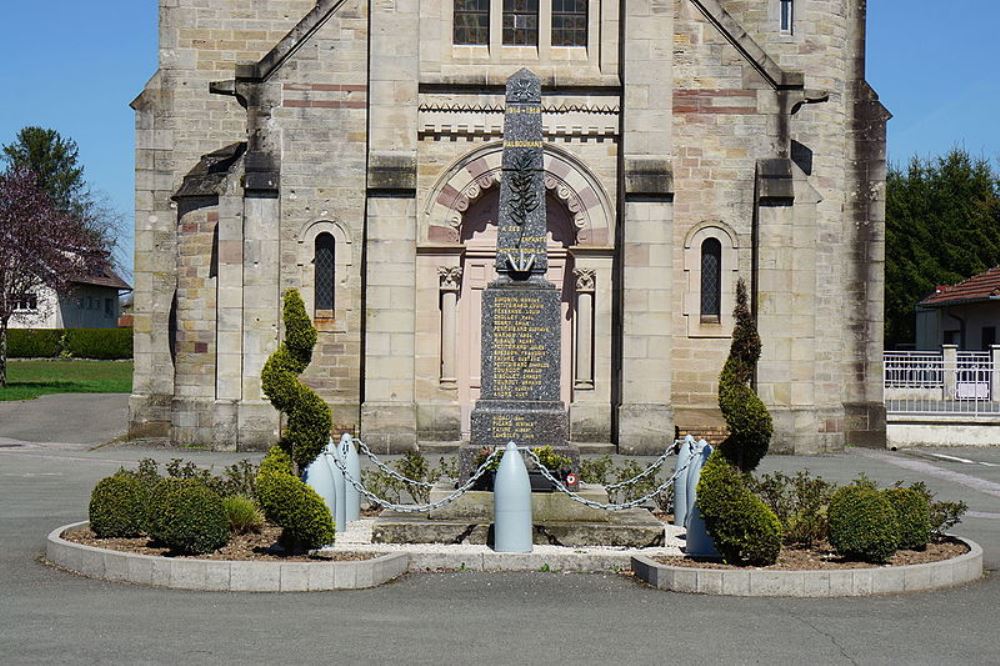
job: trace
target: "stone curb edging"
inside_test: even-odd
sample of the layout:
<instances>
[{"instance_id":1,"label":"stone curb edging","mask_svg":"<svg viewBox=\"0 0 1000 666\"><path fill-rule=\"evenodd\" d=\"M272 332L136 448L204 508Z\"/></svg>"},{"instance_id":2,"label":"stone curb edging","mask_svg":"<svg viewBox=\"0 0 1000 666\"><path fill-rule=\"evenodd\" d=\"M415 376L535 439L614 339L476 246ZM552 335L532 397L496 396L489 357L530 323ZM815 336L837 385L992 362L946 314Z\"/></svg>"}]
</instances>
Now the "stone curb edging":
<instances>
[{"instance_id":1,"label":"stone curb edging","mask_svg":"<svg viewBox=\"0 0 1000 666\"><path fill-rule=\"evenodd\" d=\"M46 550L47 560L57 566L84 576L115 582L123 582L186 590L237 592L302 592L365 589L379 586L404 574L410 565L407 553L393 553L362 561L328 562L283 562L223 561L171 558L114 551L70 542L62 538L62 534L71 529L88 525L88 520L57 528L48 535Z\"/></svg>"},{"instance_id":2,"label":"stone curb edging","mask_svg":"<svg viewBox=\"0 0 1000 666\"><path fill-rule=\"evenodd\" d=\"M636 577L659 589L685 593L753 597L811 597L820 598L877 595L934 590L959 585L980 579L983 574L983 549L971 540L954 537L969 547L970 551L956 558L930 563L893 567L840 570L781 571L704 569L664 565L644 556L632 557L632 568Z\"/></svg>"}]
</instances>

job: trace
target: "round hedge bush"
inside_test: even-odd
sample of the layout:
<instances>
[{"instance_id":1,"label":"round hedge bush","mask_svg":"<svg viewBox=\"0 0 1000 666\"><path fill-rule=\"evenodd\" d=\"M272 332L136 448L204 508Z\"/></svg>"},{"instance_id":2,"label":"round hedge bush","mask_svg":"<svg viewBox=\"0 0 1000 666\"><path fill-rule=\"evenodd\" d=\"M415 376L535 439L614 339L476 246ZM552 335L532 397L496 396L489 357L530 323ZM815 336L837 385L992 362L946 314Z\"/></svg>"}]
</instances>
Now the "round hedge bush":
<instances>
[{"instance_id":1,"label":"round hedge bush","mask_svg":"<svg viewBox=\"0 0 1000 666\"><path fill-rule=\"evenodd\" d=\"M333 543L335 536L333 519L323 499L311 488L291 473L291 458L279 447L273 447L262 462L257 479L257 495L268 519L282 528L281 544L287 549L295 552L314 549Z\"/></svg>"},{"instance_id":2,"label":"round hedge bush","mask_svg":"<svg viewBox=\"0 0 1000 666\"><path fill-rule=\"evenodd\" d=\"M931 538L931 516L930 503L927 496L911 488L890 488L883 491L896 513L900 533L899 548L914 550L924 550Z\"/></svg>"},{"instance_id":3,"label":"round hedge bush","mask_svg":"<svg viewBox=\"0 0 1000 666\"><path fill-rule=\"evenodd\" d=\"M198 480L167 478L158 483L153 491L151 502L151 536L175 552L185 554L202 554L212 552L227 544L229 537L229 525L222 498Z\"/></svg>"},{"instance_id":4,"label":"round hedge bush","mask_svg":"<svg viewBox=\"0 0 1000 666\"><path fill-rule=\"evenodd\" d=\"M875 488L865 485L855 485L841 488L833 495L828 511L831 544L839 554L849 559L875 563L884 563L896 552L900 543L900 529L895 510L886 495Z\"/></svg>"},{"instance_id":5,"label":"round hedge bush","mask_svg":"<svg viewBox=\"0 0 1000 666\"><path fill-rule=\"evenodd\" d=\"M145 525L147 492L138 479L132 475L119 473L101 480L92 492L89 507L89 518L92 531L100 538L134 538L144 531Z\"/></svg>"},{"instance_id":6,"label":"round hedge bush","mask_svg":"<svg viewBox=\"0 0 1000 666\"><path fill-rule=\"evenodd\" d=\"M780 521L776 515L761 499L751 492L738 470L728 463L724 455L717 450L709 459L703 468L697 490L697 505L717 548L727 563L739 565L768 566L776 562L780 552L782 541L782 530Z\"/></svg>"}]
</instances>

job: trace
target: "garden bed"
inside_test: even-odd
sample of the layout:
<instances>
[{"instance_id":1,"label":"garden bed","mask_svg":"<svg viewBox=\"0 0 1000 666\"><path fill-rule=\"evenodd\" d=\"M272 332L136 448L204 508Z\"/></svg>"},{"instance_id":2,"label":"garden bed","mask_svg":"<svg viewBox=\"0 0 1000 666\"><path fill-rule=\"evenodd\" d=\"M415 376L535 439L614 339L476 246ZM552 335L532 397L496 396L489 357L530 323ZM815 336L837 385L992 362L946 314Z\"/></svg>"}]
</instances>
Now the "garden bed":
<instances>
[{"instance_id":1,"label":"garden bed","mask_svg":"<svg viewBox=\"0 0 1000 666\"><path fill-rule=\"evenodd\" d=\"M268 523L260 532L255 534L233 535L227 545L216 551L202 555L176 555L166 547L146 537L132 538L98 538L88 526L75 527L63 533L62 538L73 543L99 548L142 555L187 559L218 561L269 561L292 562L337 561L362 561L372 559L377 555L370 553L359 553L335 551L318 551L313 554L304 553L288 554L276 544L281 533L281 528Z\"/></svg>"},{"instance_id":2,"label":"garden bed","mask_svg":"<svg viewBox=\"0 0 1000 666\"><path fill-rule=\"evenodd\" d=\"M898 551L888 565L878 566L853 562L818 566L822 559L818 554L811 564L807 559L798 563L796 568L791 568L795 555L769 567L740 567L693 560L688 558L636 556L632 558L632 569L637 578L658 589L677 592L732 596L771 597L818 597L865 596L934 590L973 582L983 578L983 552L981 547L969 540L954 538L949 542L929 545L926 552ZM933 561L914 562L915 555L921 558L943 557Z\"/></svg>"},{"instance_id":3,"label":"garden bed","mask_svg":"<svg viewBox=\"0 0 1000 666\"><path fill-rule=\"evenodd\" d=\"M955 558L969 552L969 547L963 542L951 539L941 542L930 543L924 551L908 550L899 550L885 564L881 565L849 560L838 555L829 544L824 543L812 548L782 548L776 563L765 567L752 567L759 570L792 571L832 570L895 567L938 562ZM738 566L701 558L675 557L656 557L656 561L665 565L691 568L721 570L745 570L751 567Z\"/></svg>"},{"instance_id":4,"label":"garden bed","mask_svg":"<svg viewBox=\"0 0 1000 666\"><path fill-rule=\"evenodd\" d=\"M330 553L326 551L319 557L298 560L286 557L275 557L245 560L196 557L166 556L122 549L123 542L136 541L140 549L148 546L148 540L94 539L87 521L57 528L48 535L46 558L49 564L80 575L103 580L188 590L239 592L308 592L357 589L376 587L405 574L409 565L409 555L405 553L353 553L349 551ZM74 537L93 542L87 543L70 540Z\"/></svg>"}]
</instances>

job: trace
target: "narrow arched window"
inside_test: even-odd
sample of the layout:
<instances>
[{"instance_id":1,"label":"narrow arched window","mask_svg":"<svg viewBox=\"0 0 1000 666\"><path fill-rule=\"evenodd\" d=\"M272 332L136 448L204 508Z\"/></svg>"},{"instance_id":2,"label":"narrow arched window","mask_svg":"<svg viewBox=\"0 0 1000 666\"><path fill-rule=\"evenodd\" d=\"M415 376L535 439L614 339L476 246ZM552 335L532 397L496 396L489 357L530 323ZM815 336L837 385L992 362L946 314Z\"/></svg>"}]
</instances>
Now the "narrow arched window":
<instances>
[{"instance_id":1,"label":"narrow arched window","mask_svg":"<svg viewBox=\"0 0 1000 666\"><path fill-rule=\"evenodd\" d=\"M794 10L793 0L779 0L780 4L780 31L783 33L790 34L793 32Z\"/></svg>"},{"instance_id":2,"label":"narrow arched window","mask_svg":"<svg viewBox=\"0 0 1000 666\"><path fill-rule=\"evenodd\" d=\"M334 297L335 287L335 239L330 233L322 233L316 236L314 261L315 317L319 319L331 319L334 315L335 301Z\"/></svg>"},{"instance_id":3,"label":"narrow arched window","mask_svg":"<svg viewBox=\"0 0 1000 666\"><path fill-rule=\"evenodd\" d=\"M722 248L720 241L715 238L708 238L702 243L701 250L701 321L716 322L720 321L721 312Z\"/></svg>"}]
</instances>

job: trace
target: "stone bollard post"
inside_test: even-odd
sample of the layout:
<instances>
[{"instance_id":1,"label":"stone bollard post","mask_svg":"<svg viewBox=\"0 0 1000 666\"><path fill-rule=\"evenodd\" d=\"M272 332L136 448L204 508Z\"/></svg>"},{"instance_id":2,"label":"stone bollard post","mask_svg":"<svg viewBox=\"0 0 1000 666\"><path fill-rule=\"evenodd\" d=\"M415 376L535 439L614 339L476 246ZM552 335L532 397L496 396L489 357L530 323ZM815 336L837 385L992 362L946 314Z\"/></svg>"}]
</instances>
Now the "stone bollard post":
<instances>
[{"instance_id":1,"label":"stone bollard post","mask_svg":"<svg viewBox=\"0 0 1000 666\"><path fill-rule=\"evenodd\" d=\"M512 442L508 444L495 478L494 489L495 506L494 547L495 552L528 553L533 551L533 524L531 486L526 466L522 457L515 444Z\"/></svg>"},{"instance_id":2,"label":"stone bollard post","mask_svg":"<svg viewBox=\"0 0 1000 666\"><path fill-rule=\"evenodd\" d=\"M321 454L317 459L310 464L305 473L305 481L323 500L333 517L335 510L336 492L334 476L324 454Z\"/></svg>"},{"instance_id":3,"label":"stone bollard post","mask_svg":"<svg viewBox=\"0 0 1000 666\"><path fill-rule=\"evenodd\" d=\"M696 557L720 557L712 539L708 532L697 504L697 487L700 477L702 468L713 451L713 447L702 439L696 446L691 465L689 469L687 495L688 507L685 555Z\"/></svg>"},{"instance_id":4,"label":"stone bollard post","mask_svg":"<svg viewBox=\"0 0 1000 666\"><path fill-rule=\"evenodd\" d=\"M943 363L943 372L944 392L943 399L949 401L957 399L957 390L958 368L957 359L958 345L942 345Z\"/></svg>"},{"instance_id":5,"label":"stone bollard post","mask_svg":"<svg viewBox=\"0 0 1000 666\"><path fill-rule=\"evenodd\" d=\"M687 485L688 470L684 470L676 479L674 483L674 526L685 527L688 506L687 501ZM684 438L677 455L675 470L675 474L689 464L692 454L692 448L696 445L693 436L688 435Z\"/></svg>"},{"instance_id":6,"label":"stone bollard post","mask_svg":"<svg viewBox=\"0 0 1000 666\"><path fill-rule=\"evenodd\" d=\"M347 527L346 512L346 487L347 483L343 474L335 463L327 457L325 458L333 476L335 487L335 496L333 517L337 534L345 532ZM336 459L342 462L340 454L340 446L334 443L332 437L326 451Z\"/></svg>"},{"instance_id":7,"label":"stone bollard post","mask_svg":"<svg viewBox=\"0 0 1000 666\"><path fill-rule=\"evenodd\" d=\"M341 457L344 462L348 475L359 482L361 481L361 468L358 453L351 436L346 434L341 439ZM345 483L345 504L346 522L350 523L360 519L360 506L361 496L359 491L350 483Z\"/></svg>"}]
</instances>

